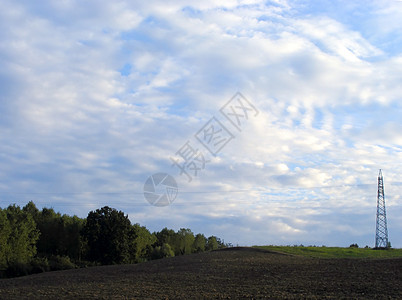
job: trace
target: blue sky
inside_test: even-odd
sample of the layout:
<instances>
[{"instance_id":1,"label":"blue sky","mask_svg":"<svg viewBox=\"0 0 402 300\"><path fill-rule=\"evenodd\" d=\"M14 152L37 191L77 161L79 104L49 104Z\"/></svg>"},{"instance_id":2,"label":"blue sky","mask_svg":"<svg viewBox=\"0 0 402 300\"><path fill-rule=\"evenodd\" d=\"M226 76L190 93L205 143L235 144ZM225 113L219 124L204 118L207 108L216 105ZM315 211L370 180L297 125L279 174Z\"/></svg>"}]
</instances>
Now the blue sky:
<instances>
[{"instance_id":1,"label":"blue sky","mask_svg":"<svg viewBox=\"0 0 402 300\"><path fill-rule=\"evenodd\" d=\"M23 206L31 199L40 207L52 207L61 212L85 217L89 211L107 205L123 210L130 218L154 231L167 227L177 229L184 227L209 235L214 234L233 244L309 244L333 246L374 245L377 180L378 170L383 168L390 240L394 247L402 247L402 207L400 194L402 163L401 113L402 77L402 1L392 1L211 1L43 1L39 2L2 0L0 4L0 201L2 208L13 202ZM174 176L179 187L178 198L168 207L153 207L144 199L143 188L148 176L163 171ZM195 136L214 116L234 137L215 156L204 149ZM191 181L174 166L171 159L187 141L204 154L208 162ZM239 132L219 111L239 91L258 111L257 115L252 114Z\"/></svg>"}]
</instances>

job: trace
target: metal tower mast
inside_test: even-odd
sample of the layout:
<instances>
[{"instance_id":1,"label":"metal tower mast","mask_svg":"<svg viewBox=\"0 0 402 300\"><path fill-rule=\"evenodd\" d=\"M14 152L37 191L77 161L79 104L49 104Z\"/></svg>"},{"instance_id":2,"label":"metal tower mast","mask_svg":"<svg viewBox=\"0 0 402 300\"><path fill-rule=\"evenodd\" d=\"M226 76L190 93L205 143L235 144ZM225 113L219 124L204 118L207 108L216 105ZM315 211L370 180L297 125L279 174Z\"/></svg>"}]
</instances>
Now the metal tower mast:
<instances>
[{"instance_id":1,"label":"metal tower mast","mask_svg":"<svg viewBox=\"0 0 402 300\"><path fill-rule=\"evenodd\" d=\"M388 232L387 227L386 210L385 206L384 187L383 178L381 169L379 170L378 183L377 204L376 225L376 229L375 248L388 248L389 245L388 240Z\"/></svg>"}]
</instances>

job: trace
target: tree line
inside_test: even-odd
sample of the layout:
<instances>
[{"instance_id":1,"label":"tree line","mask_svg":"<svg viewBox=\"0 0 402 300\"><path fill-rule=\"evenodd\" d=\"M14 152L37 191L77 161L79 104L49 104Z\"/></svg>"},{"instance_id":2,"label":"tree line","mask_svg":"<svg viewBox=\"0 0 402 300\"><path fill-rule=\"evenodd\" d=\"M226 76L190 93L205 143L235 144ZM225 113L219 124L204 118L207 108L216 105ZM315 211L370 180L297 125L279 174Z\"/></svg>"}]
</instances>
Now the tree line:
<instances>
[{"instance_id":1,"label":"tree line","mask_svg":"<svg viewBox=\"0 0 402 300\"><path fill-rule=\"evenodd\" d=\"M85 219L56 212L51 208L38 209L34 203L31 201L22 208L14 204L0 210L0 277L10 277L55 270L83 267L97 265L136 263L156 259L212 250L227 247L225 243L215 236L206 237L202 234L194 234L189 228L181 228L177 232L171 229L165 228L158 232L151 233L147 228L137 223L132 225L128 217L121 211L105 206L89 213Z\"/></svg>"}]
</instances>

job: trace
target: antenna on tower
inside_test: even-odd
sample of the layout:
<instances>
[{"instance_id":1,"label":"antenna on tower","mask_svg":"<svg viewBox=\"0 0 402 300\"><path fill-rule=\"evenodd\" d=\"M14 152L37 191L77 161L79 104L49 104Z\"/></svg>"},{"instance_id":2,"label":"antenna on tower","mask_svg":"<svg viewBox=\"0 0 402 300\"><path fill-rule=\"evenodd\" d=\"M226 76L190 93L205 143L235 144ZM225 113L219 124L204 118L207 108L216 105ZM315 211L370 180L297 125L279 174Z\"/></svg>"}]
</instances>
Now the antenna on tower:
<instances>
[{"instance_id":1,"label":"antenna on tower","mask_svg":"<svg viewBox=\"0 0 402 300\"><path fill-rule=\"evenodd\" d=\"M382 173L381 168L379 171L378 182L377 203L376 226L375 248L380 249L385 249L389 248L388 235L387 225L386 212L384 192L384 185Z\"/></svg>"}]
</instances>

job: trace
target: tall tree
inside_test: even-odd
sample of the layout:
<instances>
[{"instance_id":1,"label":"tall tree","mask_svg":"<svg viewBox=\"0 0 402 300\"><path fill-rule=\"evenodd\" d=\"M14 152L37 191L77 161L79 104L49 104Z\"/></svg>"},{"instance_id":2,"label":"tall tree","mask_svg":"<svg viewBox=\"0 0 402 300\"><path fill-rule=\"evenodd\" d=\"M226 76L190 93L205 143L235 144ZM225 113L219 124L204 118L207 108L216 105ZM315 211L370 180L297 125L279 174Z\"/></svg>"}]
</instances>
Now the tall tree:
<instances>
[{"instance_id":1,"label":"tall tree","mask_svg":"<svg viewBox=\"0 0 402 300\"><path fill-rule=\"evenodd\" d=\"M11 228L10 223L8 219L6 210L4 210L0 208L0 270L3 269L7 267L8 258L10 251L9 239L11 232Z\"/></svg>"},{"instance_id":2,"label":"tall tree","mask_svg":"<svg viewBox=\"0 0 402 300\"><path fill-rule=\"evenodd\" d=\"M75 216L63 215L60 220L63 230L63 234L60 238L59 249L60 255L64 255L68 256L73 259L77 260L81 260L81 254L83 250L83 242L81 236L81 231L84 224L84 220Z\"/></svg>"},{"instance_id":3,"label":"tall tree","mask_svg":"<svg viewBox=\"0 0 402 300\"><path fill-rule=\"evenodd\" d=\"M23 208L22 210L27 213L31 215L35 222L37 223L38 218L40 214L40 212L38 208L36 206L33 201L29 201Z\"/></svg>"},{"instance_id":4,"label":"tall tree","mask_svg":"<svg viewBox=\"0 0 402 300\"><path fill-rule=\"evenodd\" d=\"M192 253L192 249L194 241L194 236L193 232L189 229L182 228L177 232L177 236L179 241L179 250L181 255L188 254Z\"/></svg>"},{"instance_id":5,"label":"tall tree","mask_svg":"<svg viewBox=\"0 0 402 300\"><path fill-rule=\"evenodd\" d=\"M201 252L205 251L205 246L206 248L207 241L206 237L202 234L200 234L200 233L196 235L194 240L193 249L194 252Z\"/></svg>"},{"instance_id":6,"label":"tall tree","mask_svg":"<svg viewBox=\"0 0 402 300\"><path fill-rule=\"evenodd\" d=\"M165 227L160 232L156 232L155 235L157 239L156 246L161 246L166 243L173 247L176 242L176 234L174 230L170 229L169 229Z\"/></svg>"},{"instance_id":7,"label":"tall tree","mask_svg":"<svg viewBox=\"0 0 402 300\"><path fill-rule=\"evenodd\" d=\"M37 227L41 233L41 236L37 244L38 252L43 255L61 255L60 246L60 241L63 237L63 226L60 221L61 217L60 213L56 213L52 208L43 208L41 212L35 215L36 219ZM27 210L33 210L31 208Z\"/></svg>"},{"instance_id":8,"label":"tall tree","mask_svg":"<svg viewBox=\"0 0 402 300\"><path fill-rule=\"evenodd\" d=\"M157 240L155 235L151 234L147 228L143 226L140 226L137 222L137 224L132 225L132 232L130 235L131 239L130 248L131 257L130 262L137 262L142 261L147 259L151 256L151 252L152 246Z\"/></svg>"},{"instance_id":9,"label":"tall tree","mask_svg":"<svg viewBox=\"0 0 402 300\"><path fill-rule=\"evenodd\" d=\"M121 211L106 206L104 207L90 212L87 217L82 233L88 244L88 258L93 261L97 261L106 264L126 263L130 261L130 244L131 234L133 233L131 223L127 216Z\"/></svg>"},{"instance_id":10,"label":"tall tree","mask_svg":"<svg viewBox=\"0 0 402 300\"><path fill-rule=\"evenodd\" d=\"M0 216L0 234L1 238L0 255L0 263L4 265L8 265L19 262L26 263L36 254L36 243L39 237L39 232L36 227L36 225L31 215L23 210L18 206L14 205L10 205L7 209L1 211Z\"/></svg>"},{"instance_id":11,"label":"tall tree","mask_svg":"<svg viewBox=\"0 0 402 300\"><path fill-rule=\"evenodd\" d=\"M207 241L206 250L214 250L218 249L219 245L218 241L216 236L210 236Z\"/></svg>"},{"instance_id":12,"label":"tall tree","mask_svg":"<svg viewBox=\"0 0 402 300\"><path fill-rule=\"evenodd\" d=\"M84 220L75 216L61 215L60 213L56 213L52 208L44 208L40 212L36 207L34 203L31 201L22 209L31 215L34 219L41 234L37 244L37 249L39 254L47 256L55 255L68 256L73 259L79 260L83 247L80 233L83 226Z\"/></svg>"}]
</instances>

